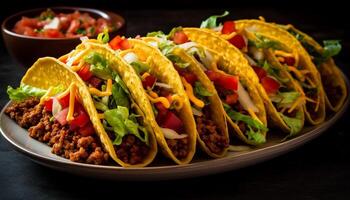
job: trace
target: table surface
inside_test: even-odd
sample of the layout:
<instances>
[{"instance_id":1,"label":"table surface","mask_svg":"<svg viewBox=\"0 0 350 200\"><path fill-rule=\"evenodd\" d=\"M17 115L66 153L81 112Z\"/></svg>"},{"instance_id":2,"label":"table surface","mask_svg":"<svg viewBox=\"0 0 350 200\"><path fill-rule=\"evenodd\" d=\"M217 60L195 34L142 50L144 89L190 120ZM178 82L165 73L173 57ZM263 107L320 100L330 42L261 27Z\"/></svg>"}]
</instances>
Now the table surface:
<instances>
[{"instance_id":1,"label":"table surface","mask_svg":"<svg viewBox=\"0 0 350 200\"><path fill-rule=\"evenodd\" d=\"M348 140L350 140L349 131L346 124L350 116L348 111L334 126L318 138L291 152L266 162L238 170L215 175L183 180L154 182L113 182L80 177L52 170L34 163L26 157L15 151L11 147L4 139L0 136L0 199L85 199L94 196L109 195L116 198L123 196L161 198L177 199L181 198L210 199L228 199L236 198L247 199L258 198L309 199L346 199L350 194L350 185L348 181L350 177L350 169ZM318 39L334 38L342 40L344 49L337 59L337 63L348 76L350 62L346 60L349 54L349 26L339 22L330 23L331 19L324 16L315 16L302 10L295 11L266 9L252 12L247 9L237 9L231 12L234 18L256 17L263 14L268 20L294 24L313 35ZM157 30L169 31L171 27L180 26L196 26L207 16L223 11L205 10L130 10L119 11L126 17L128 24L127 36L142 35L150 31ZM13 62L0 42L0 107L4 106L8 99L6 92L7 85L16 86L26 70Z\"/></svg>"}]
</instances>

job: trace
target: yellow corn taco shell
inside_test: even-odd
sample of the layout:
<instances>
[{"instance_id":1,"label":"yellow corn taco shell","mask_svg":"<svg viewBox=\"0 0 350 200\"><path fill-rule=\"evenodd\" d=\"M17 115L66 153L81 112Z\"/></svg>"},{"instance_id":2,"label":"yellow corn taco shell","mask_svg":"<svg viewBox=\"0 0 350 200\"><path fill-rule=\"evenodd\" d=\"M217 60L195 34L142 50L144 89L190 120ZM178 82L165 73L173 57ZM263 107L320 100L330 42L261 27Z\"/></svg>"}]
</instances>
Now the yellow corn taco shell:
<instances>
[{"instance_id":1,"label":"yellow corn taco shell","mask_svg":"<svg viewBox=\"0 0 350 200\"><path fill-rule=\"evenodd\" d=\"M340 69L336 65L333 59L329 57L329 59L321 63L317 68L321 76L323 87L325 91L325 95L326 105L331 111L337 112L343 105L347 95L347 91L345 81L342 76ZM302 36L303 40L302 44L304 42L311 46L320 54L324 51L323 47L311 37L303 32L302 32L291 25L284 25L286 26L281 26L289 32Z\"/></svg>"},{"instance_id":2,"label":"yellow corn taco shell","mask_svg":"<svg viewBox=\"0 0 350 200\"><path fill-rule=\"evenodd\" d=\"M306 117L310 124L314 125L322 123L325 119L326 114L325 107L325 99L324 90L322 86L319 73L316 67L313 63L309 55L296 38L295 38L286 31L271 24L258 20L239 20L235 22L236 28L238 32L246 30L257 33L262 34L289 47L293 51L291 52L296 58L296 62L301 69L309 71L309 76L310 81L315 85L316 89L316 94L312 100L316 102L307 101L304 107Z\"/></svg>"},{"instance_id":3,"label":"yellow corn taco shell","mask_svg":"<svg viewBox=\"0 0 350 200\"><path fill-rule=\"evenodd\" d=\"M131 107L134 108L137 113L142 116L143 120L143 124L146 128L148 132L149 136L149 142L150 148L149 153L146 157L143 162L139 164L133 165L126 163L119 159L114 149L113 144L111 140L108 136L99 117L90 94L84 82L80 79L81 84L87 89L82 95L85 104L88 108L87 110L94 126L100 136L102 142L105 146L106 149L114 160L119 164L124 167L142 167L147 165L151 163L154 159L157 153L157 144L154 133L151 120L147 117L149 114L150 105L146 103L146 96L143 90L138 90L134 88L142 88L142 84L134 70L129 67L123 60L110 49L105 45L94 42L85 42L80 45L67 56L73 58L80 59L89 54L93 52L102 55L108 62L110 67L116 72L117 72L129 90L132 98L131 101Z\"/></svg>"},{"instance_id":4,"label":"yellow corn taco shell","mask_svg":"<svg viewBox=\"0 0 350 200\"><path fill-rule=\"evenodd\" d=\"M284 132L291 133L297 132L303 127L304 121L304 113L298 105L297 112L300 113L298 117L302 122L302 126L297 129L299 130L292 130L286 123L276 109L272 103L265 90L259 82L259 80L257 76L249 64L247 60L239 50L224 39L222 38L216 33L210 30L205 29L191 28L183 28L184 31L191 41L193 41L203 45L219 53L224 57L222 61L227 68L229 70L233 73L246 78L250 82L255 85L256 89L261 97L266 108L269 118L272 122L271 125L281 128ZM287 72L283 72L285 77L291 80L293 79ZM296 88L300 88L293 82L290 87ZM302 92L301 88L298 90Z\"/></svg>"},{"instance_id":5,"label":"yellow corn taco shell","mask_svg":"<svg viewBox=\"0 0 350 200\"><path fill-rule=\"evenodd\" d=\"M186 53L183 49L179 48L175 48L171 53L180 57L185 63L189 63L189 66L186 67L186 69L197 76L198 80L206 90L212 94L212 96L208 96L210 115L211 113L210 119L214 121L215 124L221 132L221 133L226 139L229 144L229 137L226 120L225 111L223 107L220 99L213 84L206 75L201 68L199 63L190 55ZM208 146L202 139L199 134L197 134L197 140L202 150L206 152L210 156L216 158L224 156L228 150L229 145L225 148L223 148L221 152L213 152ZM157 38L146 37L141 39L146 42L160 42ZM198 128L196 132L198 133Z\"/></svg>"},{"instance_id":6,"label":"yellow corn taco shell","mask_svg":"<svg viewBox=\"0 0 350 200\"><path fill-rule=\"evenodd\" d=\"M195 153L196 147L196 125L193 117L191 108L188 97L185 92L179 76L176 71L173 67L171 62L165 57L162 54L159 50L149 45L145 42L140 40L134 39L128 39L129 43L133 46L131 48L121 53L122 54L131 51L137 55L141 60L147 60L147 58L151 58L151 62L150 66L151 74L157 77L157 79L171 87L173 93L179 95L183 100L183 105L180 111L178 111L179 117L184 125L184 130L188 135L188 153L186 157L180 160L173 153L169 147L163 134L155 119L155 116L148 99L145 99L140 103L149 105L146 115L149 119L154 130L158 143L161 147L164 154L178 164L185 164L189 163L192 159ZM134 90L140 90L145 91L141 85L140 87L134 88ZM132 69L131 65L129 68ZM137 77L138 81L140 79Z\"/></svg>"}]
</instances>

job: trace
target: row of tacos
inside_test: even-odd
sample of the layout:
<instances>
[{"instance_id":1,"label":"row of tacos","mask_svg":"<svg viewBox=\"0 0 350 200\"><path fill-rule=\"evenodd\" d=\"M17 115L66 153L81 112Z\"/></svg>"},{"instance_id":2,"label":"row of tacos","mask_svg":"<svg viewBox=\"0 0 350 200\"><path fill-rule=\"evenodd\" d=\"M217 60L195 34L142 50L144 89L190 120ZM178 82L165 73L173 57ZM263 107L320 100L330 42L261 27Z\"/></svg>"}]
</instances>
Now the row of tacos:
<instances>
[{"instance_id":1,"label":"row of tacos","mask_svg":"<svg viewBox=\"0 0 350 200\"><path fill-rule=\"evenodd\" d=\"M324 48L310 37L290 25L280 25L266 22L263 18L259 20L249 20L227 21L222 24L217 23L218 18L226 16L228 12L220 16L213 16L202 22L201 28L174 28L168 35L160 31L149 33L146 37L128 38L118 36L109 41L108 32L100 34L97 40L82 38L82 43L69 53L57 59L48 57L39 59L28 71L22 80L19 88L9 87L8 92L11 99L18 105L26 99L34 97L41 100L26 111L30 111L39 106L43 112L49 113L52 121L58 121L61 127L84 136L97 135L105 151L115 162L124 167L140 167L148 165L154 160L159 148L163 154L178 164L190 163L198 146L212 158L223 157L230 148L230 141L234 135L245 143L253 146L265 143L270 128L277 128L285 132L287 137L297 135L302 130L305 120L312 125L321 124L325 119L327 110L337 112L343 104L347 95L346 85L340 71L334 63L332 57L341 51L338 41L327 41ZM7 111L11 117L18 121L14 114ZM88 158L96 156L93 152ZM28 128L30 132L35 128ZM72 152L66 154L77 155Z\"/></svg>"}]
</instances>

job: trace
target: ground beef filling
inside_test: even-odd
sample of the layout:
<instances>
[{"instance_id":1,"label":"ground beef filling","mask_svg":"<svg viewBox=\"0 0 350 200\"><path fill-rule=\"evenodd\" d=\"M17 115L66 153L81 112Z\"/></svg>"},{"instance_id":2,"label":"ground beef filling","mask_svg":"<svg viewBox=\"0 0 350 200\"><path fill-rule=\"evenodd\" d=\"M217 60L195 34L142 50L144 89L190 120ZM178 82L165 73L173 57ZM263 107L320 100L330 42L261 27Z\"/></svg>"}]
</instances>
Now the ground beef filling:
<instances>
[{"instance_id":1,"label":"ground beef filling","mask_svg":"<svg viewBox=\"0 0 350 200\"><path fill-rule=\"evenodd\" d=\"M124 162L133 165L142 163L145 159L149 152L149 147L137 137L131 134L127 134L129 135L124 136L120 145L114 145L114 148L116 152L118 158ZM115 137L113 133L108 134L113 141Z\"/></svg>"},{"instance_id":2,"label":"ground beef filling","mask_svg":"<svg viewBox=\"0 0 350 200\"><path fill-rule=\"evenodd\" d=\"M181 159L186 158L188 154L189 148L189 144L188 146L189 140L188 142L188 137L180 139L166 139L167 144L170 149L176 158Z\"/></svg>"},{"instance_id":3,"label":"ground beef filling","mask_svg":"<svg viewBox=\"0 0 350 200\"><path fill-rule=\"evenodd\" d=\"M209 113L204 113L204 115L200 116L195 116L195 118L197 126L197 130L200 137L203 142L204 142L211 152L218 154L222 152L224 148L226 148L229 144L228 138L224 135L222 131L218 128L212 120L205 117L210 116Z\"/></svg>"},{"instance_id":4,"label":"ground beef filling","mask_svg":"<svg viewBox=\"0 0 350 200\"><path fill-rule=\"evenodd\" d=\"M52 147L52 151L53 153L76 162L80 162L94 164L105 164L108 160L108 154L104 151L100 142L96 135L90 136L82 136L79 134L70 130L68 126L62 126L57 122L50 120L52 116L51 113L45 111L41 105L38 105L39 101L40 100L28 99L19 103L15 103L8 107L5 112L22 127L29 128L28 132L31 137L47 144Z\"/></svg>"}]
</instances>

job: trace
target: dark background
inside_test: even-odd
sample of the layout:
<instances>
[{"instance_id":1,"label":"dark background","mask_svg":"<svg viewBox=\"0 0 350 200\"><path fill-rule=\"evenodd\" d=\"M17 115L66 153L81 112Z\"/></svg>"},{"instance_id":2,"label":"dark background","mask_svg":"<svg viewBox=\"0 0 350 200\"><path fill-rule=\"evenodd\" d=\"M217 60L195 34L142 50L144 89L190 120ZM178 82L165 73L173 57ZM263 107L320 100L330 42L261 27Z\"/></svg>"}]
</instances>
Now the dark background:
<instances>
[{"instance_id":1,"label":"dark background","mask_svg":"<svg viewBox=\"0 0 350 200\"><path fill-rule=\"evenodd\" d=\"M16 152L0 136L0 199L88 199L95 196L99 198L109 196L116 199L124 196L142 199L146 198L173 199L185 198L198 199L268 199L349 199L350 194L349 131L346 124L350 116L348 111L334 126L318 138L294 151L269 161L239 170L211 176L175 181L149 182L112 182L79 177L59 172L37 165L22 155ZM342 53L335 59L345 73L349 75L349 60L350 40L348 16L348 7L340 0L335 0L324 2L320 1L292 0L279 1L269 0L262 1L252 0L245 2L218 0L209 2L189 0L168 1L164 0L146 1L141 2L133 1L94 1L90 0L68 1L27 1L11 0L0 6L0 22L7 16L19 11L32 8L52 6L76 6L97 8L118 12L126 18L128 24L127 31L127 36L143 35L149 31L160 30L168 31L175 26L198 26L203 19L212 14L220 14L225 10L231 11L231 16L226 19L253 18L263 15L267 20L282 23L291 23L314 36L317 40L328 39L342 39L343 48ZM6 93L6 85L16 86L24 73L25 69L13 62L7 53L1 38L0 45L0 107L3 107L8 100Z\"/></svg>"}]
</instances>

